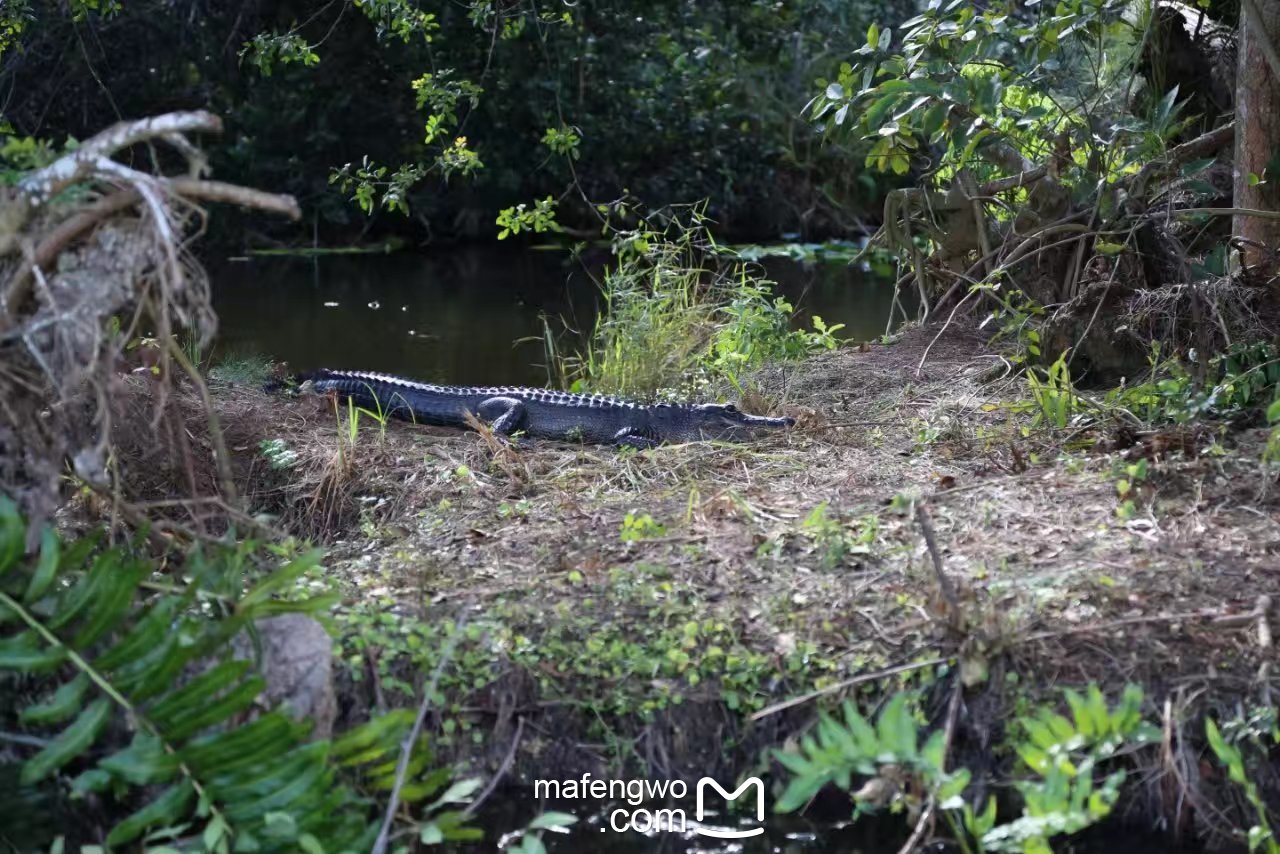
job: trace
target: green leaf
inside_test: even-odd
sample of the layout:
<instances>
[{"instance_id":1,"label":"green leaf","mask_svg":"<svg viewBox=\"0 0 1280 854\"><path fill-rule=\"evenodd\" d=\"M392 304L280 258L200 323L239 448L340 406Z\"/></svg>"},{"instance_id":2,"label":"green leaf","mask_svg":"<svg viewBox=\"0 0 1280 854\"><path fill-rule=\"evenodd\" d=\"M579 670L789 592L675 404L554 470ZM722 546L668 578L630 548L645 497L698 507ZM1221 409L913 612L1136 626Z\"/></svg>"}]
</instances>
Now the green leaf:
<instances>
[{"instance_id":1,"label":"green leaf","mask_svg":"<svg viewBox=\"0 0 1280 854\"><path fill-rule=\"evenodd\" d=\"M80 774L71 781L71 790L74 798L83 797L87 794L105 791L112 781L111 775L99 768L92 768Z\"/></svg>"},{"instance_id":2,"label":"green leaf","mask_svg":"<svg viewBox=\"0 0 1280 854\"><path fill-rule=\"evenodd\" d=\"M94 584L96 591L92 609L85 624L69 645L75 649L86 649L118 625L124 619L133 603L138 584L150 573L150 567L141 561L132 561L122 566L114 567L109 575L105 575Z\"/></svg>"},{"instance_id":3,"label":"green leaf","mask_svg":"<svg viewBox=\"0 0 1280 854\"><path fill-rule=\"evenodd\" d=\"M73 723L38 753L24 764L20 778L23 785L31 785L46 778L68 763L79 757L90 747L109 719L112 708L111 702L101 697L88 706Z\"/></svg>"},{"instance_id":4,"label":"green leaf","mask_svg":"<svg viewBox=\"0 0 1280 854\"><path fill-rule=\"evenodd\" d=\"M550 811L541 814L532 820L528 826L529 830L564 828L572 825L579 821L577 817L569 813Z\"/></svg>"},{"instance_id":5,"label":"green leaf","mask_svg":"<svg viewBox=\"0 0 1280 854\"><path fill-rule=\"evenodd\" d=\"M120 549L113 549L99 555L94 561L87 576L82 578L68 591L61 596L58 607L53 615L48 621L48 628L57 631L69 626L76 621L95 604L101 587L105 584L109 584L119 566L122 555Z\"/></svg>"},{"instance_id":6,"label":"green leaf","mask_svg":"<svg viewBox=\"0 0 1280 854\"><path fill-rule=\"evenodd\" d=\"M184 780L168 789L158 797L117 824L108 835L106 841L108 846L119 846L131 841L152 826L173 824L184 817L194 797L194 792L190 783Z\"/></svg>"},{"instance_id":7,"label":"green leaf","mask_svg":"<svg viewBox=\"0 0 1280 854\"><path fill-rule=\"evenodd\" d=\"M1033 744L1041 749L1048 750L1056 746L1059 741L1047 725L1037 720L1027 718L1022 720L1022 724Z\"/></svg>"},{"instance_id":8,"label":"green leaf","mask_svg":"<svg viewBox=\"0 0 1280 854\"><path fill-rule=\"evenodd\" d=\"M304 726L289 719L278 711L261 717L245 726L196 738L180 752L180 759L199 774L226 773L235 768L258 763L260 756L269 754L273 747L277 750L294 746L301 741Z\"/></svg>"},{"instance_id":9,"label":"green leaf","mask_svg":"<svg viewBox=\"0 0 1280 854\"><path fill-rule=\"evenodd\" d=\"M1071 709L1076 729L1079 733L1087 738L1092 738L1098 734L1093 721L1089 713L1086 701L1078 693L1071 689L1065 689L1064 694L1068 704Z\"/></svg>"},{"instance_id":10,"label":"green leaf","mask_svg":"<svg viewBox=\"0 0 1280 854\"><path fill-rule=\"evenodd\" d=\"M170 777L179 765L177 757L166 751L162 742L156 737L146 733L138 733L128 747L102 760L99 764L99 768L134 785L144 785L162 782Z\"/></svg>"},{"instance_id":11,"label":"green leaf","mask_svg":"<svg viewBox=\"0 0 1280 854\"><path fill-rule=\"evenodd\" d=\"M24 596L24 601L29 604L38 600L46 594L56 578L59 563L60 541L55 531L47 526L42 532L40 553L35 569Z\"/></svg>"},{"instance_id":12,"label":"green leaf","mask_svg":"<svg viewBox=\"0 0 1280 854\"><path fill-rule=\"evenodd\" d=\"M961 795L970 782L972 773L966 768L959 768L948 777L939 788L936 796L938 800L943 801L953 797Z\"/></svg>"},{"instance_id":13,"label":"green leaf","mask_svg":"<svg viewBox=\"0 0 1280 854\"><path fill-rule=\"evenodd\" d=\"M252 588L240 601L239 606L242 611L246 611L266 601L278 592L282 591L307 572L319 565L321 554L320 550L310 550L275 572Z\"/></svg>"},{"instance_id":14,"label":"green leaf","mask_svg":"<svg viewBox=\"0 0 1280 854\"><path fill-rule=\"evenodd\" d=\"M530 835L521 838L519 850L522 854L546 854L546 849L539 835Z\"/></svg>"},{"instance_id":15,"label":"green leaf","mask_svg":"<svg viewBox=\"0 0 1280 854\"><path fill-rule=\"evenodd\" d=\"M0 576L7 572L20 558L24 550L26 529L15 502L6 496L0 496Z\"/></svg>"},{"instance_id":16,"label":"green leaf","mask_svg":"<svg viewBox=\"0 0 1280 854\"><path fill-rule=\"evenodd\" d=\"M47 725L60 723L71 718L83 705L83 699L91 683L87 674L81 673L73 679L60 685L51 697L45 701L25 708L20 715L21 722L28 725Z\"/></svg>"},{"instance_id":17,"label":"green leaf","mask_svg":"<svg viewBox=\"0 0 1280 854\"><path fill-rule=\"evenodd\" d=\"M170 718L167 727L162 727L165 736L174 741L182 741L206 728L225 721L237 714L250 708L256 699L265 689L265 680L256 676L246 680L227 692L216 701L208 704L190 714L174 719Z\"/></svg>"},{"instance_id":18,"label":"green leaf","mask_svg":"<svg viewBox=\"0 0 1280 854\"><path fill-rule=\"evenodd\" d=\"M476 777L456 782L449 787L444 794L433 803L432 808L447 804L468 803L475 792L483 785L483 781Z\"/></svg>"},{"instance_id":19,"label":"green leaf","mask_svg":"<svg viewBox=\"0 0 1280 854\"><path fill-rule=\"evenodd\" d=\"M1048 726L1059 743L1065 742L1073 738L1076 734L1075 728L1072 726L1071 722L1061 715L1054 714L1046 717L1045 721Z\"/></svg>"},{"instance_id":20,"label":"green leaf","mask_svg":"<svg viewBox=\"0 0 1280 854\"><path fill-rule=\"evenodd\" d=\"M204 709L220 693L236 685L250 667L250 663L242 660L232 660L216 666L152 706L147 712L148 716L159 725L162 731L178 725L183 719Z\"/></svg>"},{"instance_id":21,"label":"green leaf","mask_svg":"<svg viewBox=\"0 0 1280 854\"><path fill-rule=\"evenodd\" d=\"M1205 722L1206 735L1210 745L1216 755L1221 759L1227 752L1227 747L1222 737L1219 729L1216 723L1212 718L1206 717Z\"/></svg>"},{"instance_id":22,"label":"green leaf","mask_svg":"<svg viewBox=\"0 0 1280 854\"><path fill-rule=\"evenodd\" d=\"M907 707L907 696L901 692L894 695L882 711L878 719L876 728L882 752L890 752L896 757L903 759L914 757L916 753L916 726L911 714Z\"/></svg>"},{"instance_id":23,"label":"green leaf","mask_svg":"<svg viewBox=\"0 0 1280 854\"><path fill-rule=\"evenodd\" d=\"M124 664L137 660L145 653L160 647L160 642L173 628L174 616L178 608L184 606L189 598L166 597L152 606L130 631L117 641L115 645L94 659L94 666L102 671L109 672Z\"/></svg>"},{"instance_id":24,"label":"green leaf","mask_svg":"<svg viewBox=\"0 0 1280 854\"><path fill-rule=\"evenodd\" d=\"M899 102L903 96L899 93L886 94L874 101L868 109L864 111L862 119L864 126L873 131L879 131L882 122L893 106Z\"/></svg>"},{"instance_id":25,"label":"green leaf","mask_svg":"<svg viewBox=\"0 0 1280 854\"><path fill-rule=\"evenodd\" d=\"M857 742L860 753L864 756L873 757L881 751L880 742L873 727L857 710L851 703L845 702L844 707L846 725L853 734Z\"/></svg>"}]
</instances>

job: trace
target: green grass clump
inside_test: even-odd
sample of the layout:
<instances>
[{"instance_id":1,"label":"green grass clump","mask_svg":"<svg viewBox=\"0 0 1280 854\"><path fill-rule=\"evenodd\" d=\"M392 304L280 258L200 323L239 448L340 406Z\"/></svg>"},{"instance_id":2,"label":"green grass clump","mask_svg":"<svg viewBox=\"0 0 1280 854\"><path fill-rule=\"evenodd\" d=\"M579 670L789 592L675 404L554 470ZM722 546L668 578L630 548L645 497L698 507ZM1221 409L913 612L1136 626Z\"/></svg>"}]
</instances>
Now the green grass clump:
<instances>
[{"instance_id":1,"label":"green grass clump","mask_svg":"<svg viewBox=\"0 0 1280 854\"><path fill-rule=\"evenodd\" d=\"M618 263L606 272L601 287L603 306L592 331L575 354L563 354L550 331L545 338L553 377L562 387L650 399L666 391L686 392L724 379L741 392L739 377L745 369L770 361L801 358L815 351L836 348L839 325L829 326L815 316L812 331L791 329L793 305L773 293L773 285L753 264L726 260L702 227L673 226L668 235L649 234L637 250L620 256Z\"/></svg>"},{"instance_id":2,"label":"green grass clump","mask_svg":"<svg viewBox=\"0 0 1280 854\"><path fill-rule=\"evenodd\" d=\"M270 379L273 365L269 358L260 354L250 353L233 353L223 357L209 370L210 379L234 385L262 385Z\"/></svg>"}]
</instances>

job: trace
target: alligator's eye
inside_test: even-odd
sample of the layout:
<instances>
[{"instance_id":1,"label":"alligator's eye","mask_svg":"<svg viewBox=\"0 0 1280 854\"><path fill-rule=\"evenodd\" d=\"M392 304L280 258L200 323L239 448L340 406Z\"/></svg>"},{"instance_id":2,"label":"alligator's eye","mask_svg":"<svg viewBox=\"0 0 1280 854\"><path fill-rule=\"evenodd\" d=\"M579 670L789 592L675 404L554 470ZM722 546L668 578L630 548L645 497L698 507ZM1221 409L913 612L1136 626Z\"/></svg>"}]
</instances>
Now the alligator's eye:
<instances>
[{"instance_id":1,"label":"alligator's eye","mask_svg":"<svg viewBox=\"0 0 1280 854\"><path fill-rule=\"evenodd\" d=\"M723 411L728 414L738 414L738 408L732 404L727 404L723 406Z\"/></svg>"}]
</instances>

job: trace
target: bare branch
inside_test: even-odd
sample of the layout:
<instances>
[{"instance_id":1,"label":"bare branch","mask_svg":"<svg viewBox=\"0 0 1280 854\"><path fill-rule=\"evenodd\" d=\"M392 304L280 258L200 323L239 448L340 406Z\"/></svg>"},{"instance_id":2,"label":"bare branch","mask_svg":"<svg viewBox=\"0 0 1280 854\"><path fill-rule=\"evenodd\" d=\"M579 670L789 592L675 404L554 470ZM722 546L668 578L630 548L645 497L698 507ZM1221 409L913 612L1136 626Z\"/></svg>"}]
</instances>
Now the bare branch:
<instances>
[{"instance_id":1,"label":"bare branch","mask_svg":"<svg viewBox=\"0 0 1280 854\"><path fill-rule=\"evenodd\" d=\"M45 168L35 171L18 182L18 189L36 206L43 204L71 185L91 177L100 169L103 159L108 159L117 152L134 144L156 138L168 138L175 134L199 131L218 133L222 130L222 121L212 113L197 111L172 113L143 120L119 123L86 141L75 151L59 159Z\"/></svg>"}]
</instances>

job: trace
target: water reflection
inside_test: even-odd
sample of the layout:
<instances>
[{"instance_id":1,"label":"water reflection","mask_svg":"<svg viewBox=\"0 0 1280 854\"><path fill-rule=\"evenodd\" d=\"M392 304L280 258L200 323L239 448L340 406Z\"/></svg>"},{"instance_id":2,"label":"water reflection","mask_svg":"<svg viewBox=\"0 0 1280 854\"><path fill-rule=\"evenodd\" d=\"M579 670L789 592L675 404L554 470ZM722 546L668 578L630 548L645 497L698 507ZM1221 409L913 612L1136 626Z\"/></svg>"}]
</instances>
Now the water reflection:
<instances>
[{"instance_id":1,"label":"water reflection","mask_svg":"<svg viewBox=\"0 0 1280 854\"><path fill-rule=\"evenodd\" d=\"M330 256L318 258L271 258L211 264L214 304L220 319L218 353L253 352L288 361L294 368L325 367L389 371L434 381L461 384L546 384L542 345L537 341L514 342L543 334L541 315L563 317L578 328L589 328L597 301L597 290L579 262L557 253L485 246L416 254ZM889 286L859 269L840 264L802 265L773 257L763 264L798 310L797 322L808 325L808 314L819 314L828 324L847 324L841 334L865 340L883 333L890 297Z\"/></svg>"}]
</instances>

